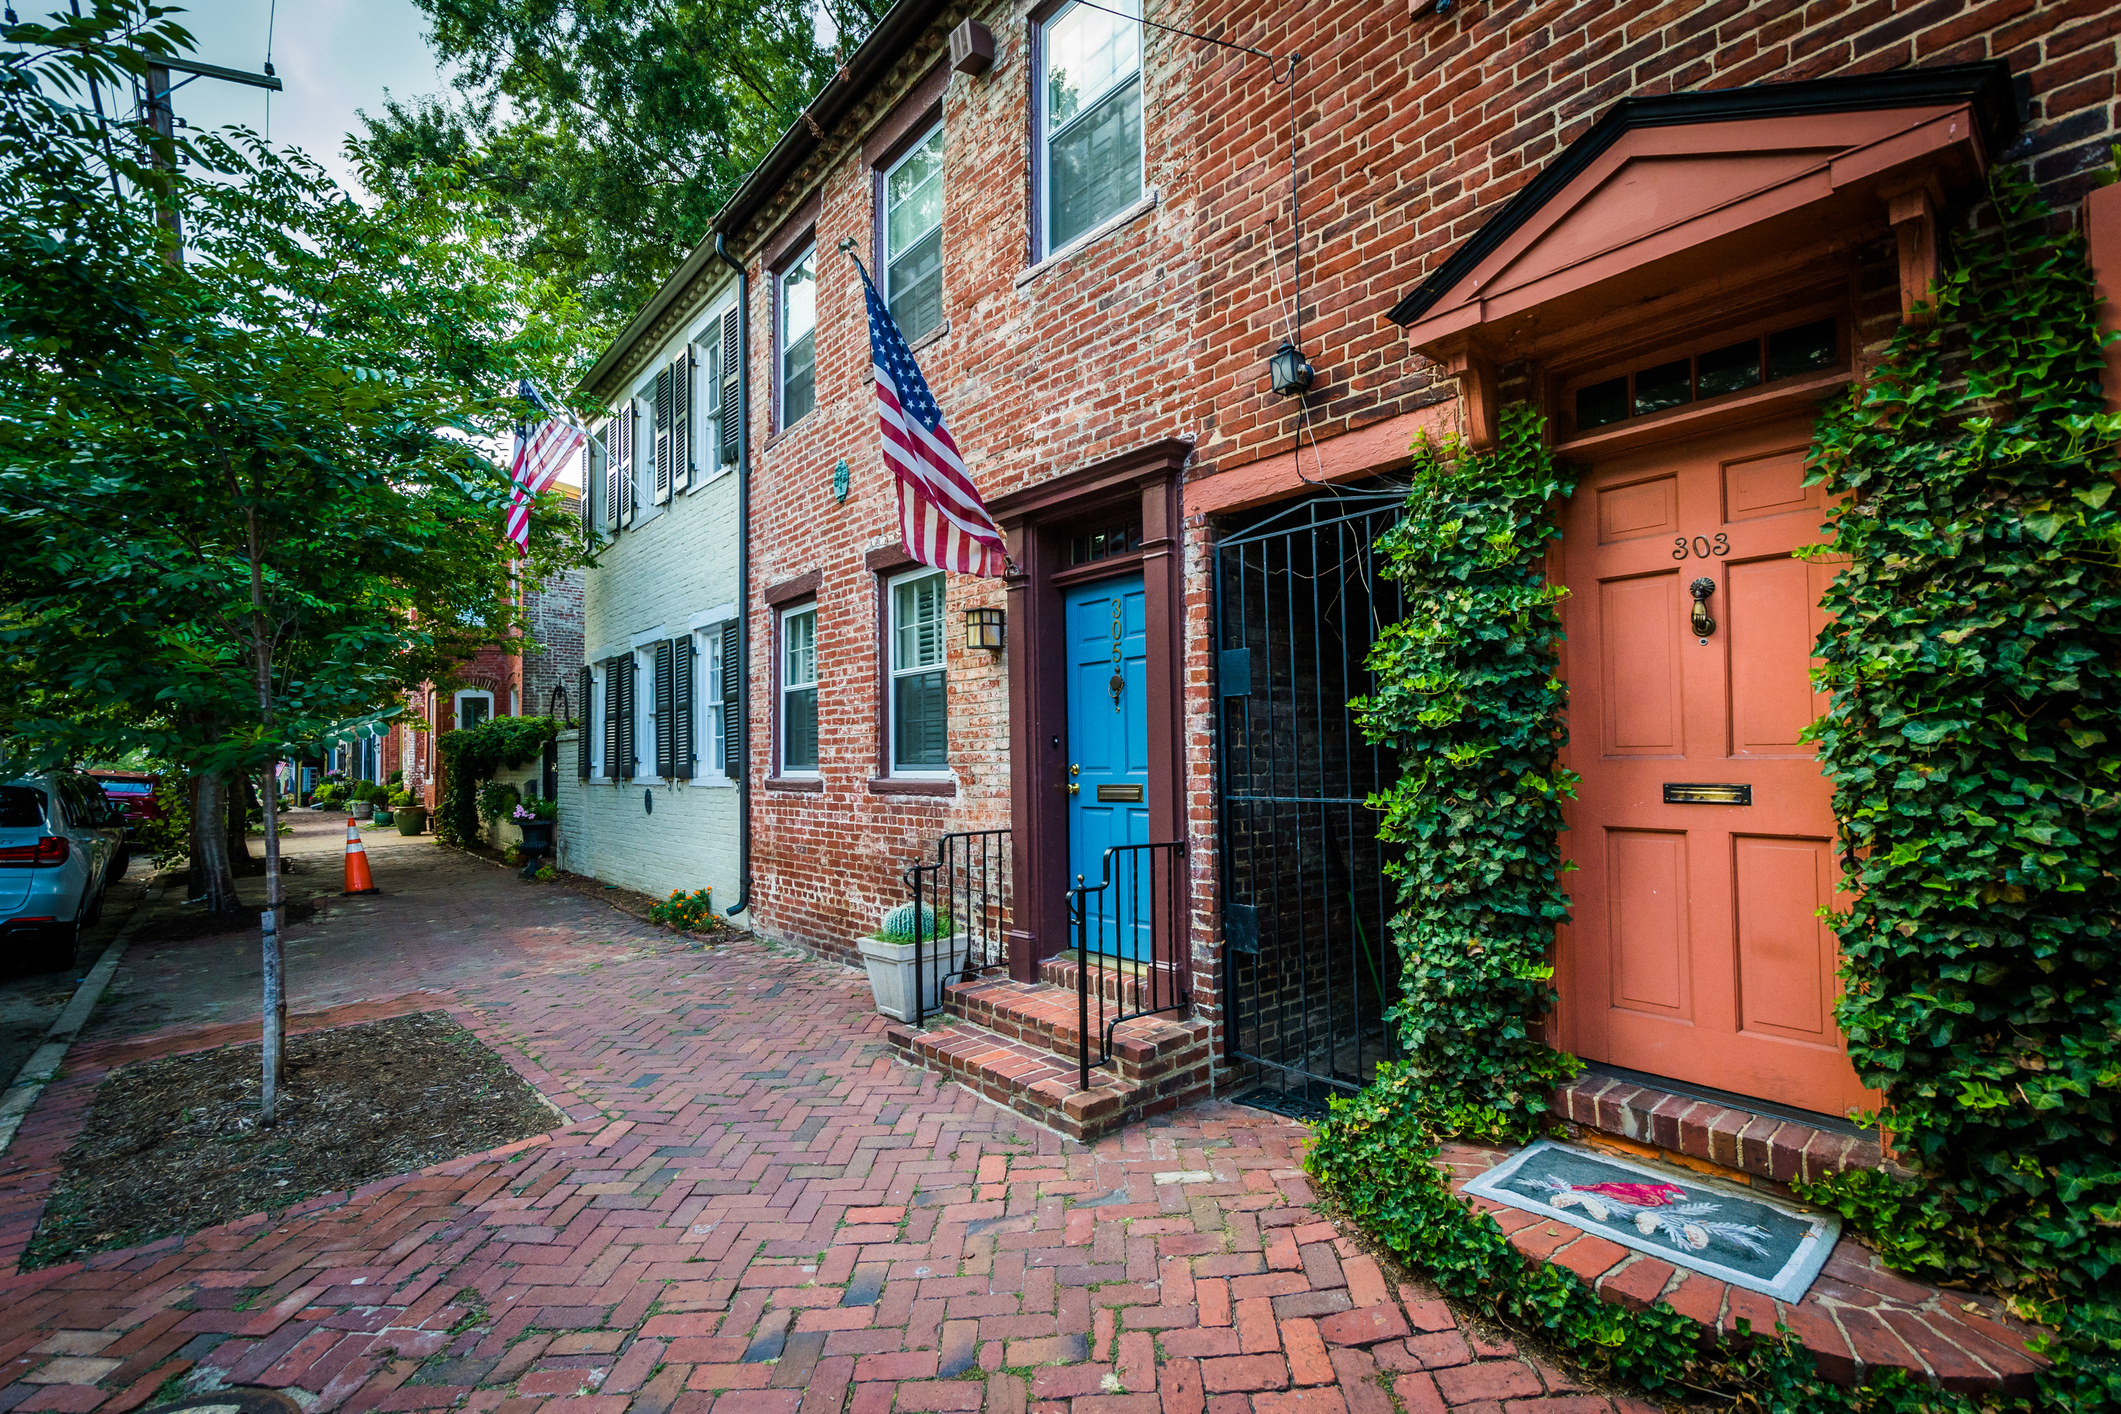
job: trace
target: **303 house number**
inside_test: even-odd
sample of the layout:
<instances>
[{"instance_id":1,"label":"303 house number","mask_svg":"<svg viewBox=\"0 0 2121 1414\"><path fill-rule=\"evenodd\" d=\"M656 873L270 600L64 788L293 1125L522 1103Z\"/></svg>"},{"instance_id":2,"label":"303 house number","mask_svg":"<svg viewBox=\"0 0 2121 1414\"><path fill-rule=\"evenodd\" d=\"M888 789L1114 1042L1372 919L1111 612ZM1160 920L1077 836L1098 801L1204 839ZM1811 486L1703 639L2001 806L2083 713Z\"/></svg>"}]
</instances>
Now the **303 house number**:
<instances>
[{"instance_id":1,"label":"303 house number","mask_svg":"<svg viewBox=\"0 0 2121 1414\"><path fill-rule=\"evenodd\" d=\"M1671 558L1678 560L1727 556L1730 550L1727 533L1718 533L1712 538L1698 535L1690 538L1685 536L1675 537L1675 548Z\"/></svg>"}]
</instances>

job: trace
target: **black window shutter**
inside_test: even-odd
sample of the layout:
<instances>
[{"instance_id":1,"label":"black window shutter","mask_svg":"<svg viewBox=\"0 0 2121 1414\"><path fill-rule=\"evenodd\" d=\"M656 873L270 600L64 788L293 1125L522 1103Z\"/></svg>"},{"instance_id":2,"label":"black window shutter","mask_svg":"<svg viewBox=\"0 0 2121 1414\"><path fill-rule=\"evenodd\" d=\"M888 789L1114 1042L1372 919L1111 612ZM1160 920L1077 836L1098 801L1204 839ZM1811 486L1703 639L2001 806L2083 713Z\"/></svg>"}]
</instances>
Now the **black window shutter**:
<instances>
[{"instance_id":1,"label":"black window shutter","mask_svg":"<svg viewBox=\"0 0 2121 1414\"><path fill-rule=\"evenodd\" d=\"M629 653L621 660L622 706L620 768L625 779L633 779L637 774L638 760L637 717L638 661L634 654Z\"/></svg>"},{"instance_id":2,"label":"black window shutter","mask_svg":"<svg viewBox=\"0 0 2121 1414\"><path fill-rule=\"evenodd\" d=\"M723 744L726 774L733 780L742 780L744 776L743 744L740 687L744 666L739 657L739 626L735 620L724 624L722 635L722 666Z\"/></svg>"},{"instance_id":3,"label":"black window shutter","mask_svg":"<svg viewBox=\"0 0 2121 1414\"><path fill-rule=\"evenodd\" d=\"M690 780L694 776L695 754L694 690L695 660L694 641L690 635L668 641L667 646L672 656L672 777Z\"/></svg>"},{"instance_id":4,"label":"black window shutter","mask_svg":"<svg viewBox=\"0 0 2121 1414\"><path fill-rule=\"evenodd\" d=\"M622 708L623 694L621 683L622 659L612 658L605 663L604 742L605 777L615 780L621 777L620 765Z\"/></svg>"},{"instance_id":5,"label":"black window shutter","mask_svg":"<svg viewBox=\"0 0 2121 1414\"><path fill-rule=\"evenodd\" d=\"M672 482L672 430L673 408L672 369L667 366L657 372L654 385L653 413L654 501L660 505L670 497Z\"/></svg>"},{"instance_id":6,"label":"black window shutter","mask_svg":"<svg viewBox=\"0 0 2121 1414\"><path fill-rule=\"evenodd\" d=\"M578 779L587 780L591 773L593 671L586 664L579 672L578 724L577 731Z\"/></svg>"},{"instance_id":7,"label":"black window shutter","mask_svg":"<svg viewBox=\"0 0 2121 1414\"><path fill-rule=\"evenodd\" d=\"M593 546L595 542L595 508L596 500L591 478L594 466L593 439L585 438L579 454L579 479L580 495L578 507L584 546Z\"/></svg>"},{"instance_id":8,"label":"black window shutter","mask_svg":"<svg viewBox=\"0 0 2121 1414\"><path fill-rule=\"evenodd\" d=\"M615 407L604 429L605 459L603 528L608 532L616 532L620 524L621 484L624 461L623 434L623 420Z\"/></svg>"},{"instance_id":9,"label":"black window shutter","mask_svg":"<svg viewBox=\"0 0 2121 1414\"><path fill-rule=\"evenodd\" d=\"M656 775L666 779L675 776L672 754L673 742L673 716L674 696L672 643L668 640L660 640L655 645L653 657L652 713L654 726L654 770Z\"/></svg>"},{"instance_id":10,"label":"black window shutter","mask_svg":"<svg viewBox=\"0 0 2121 1414\"><path fill-rule=\"evenodd\" d=\"M672 366L673 398L672 436L672 482L674 490L689 490L693 481L693 411L695 384L693 345L688 344Z\"/></svg>"},{"instance_id":11,"label":"black window shutter","mask_svg":"<svg viewBox=\"0 0 2121 1414\"><path fill-rule=\"evenodd\" d=\"M725 314L722 323L722 376L719 457L720 464L727 465L737 462L743 427L743 410L739 404L739 376L741 369L740 324L738 310L732 309Z\"/></svg>"}]
</instances>

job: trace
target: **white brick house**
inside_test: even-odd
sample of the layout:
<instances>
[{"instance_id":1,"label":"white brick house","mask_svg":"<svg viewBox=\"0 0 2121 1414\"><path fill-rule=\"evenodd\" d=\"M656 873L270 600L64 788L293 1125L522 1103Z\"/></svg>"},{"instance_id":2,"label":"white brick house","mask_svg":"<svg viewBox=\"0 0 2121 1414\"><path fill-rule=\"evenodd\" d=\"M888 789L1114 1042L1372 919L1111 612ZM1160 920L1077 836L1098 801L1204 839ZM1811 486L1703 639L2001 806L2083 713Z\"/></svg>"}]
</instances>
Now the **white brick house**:
<instances>
[{"instance_id":1,"label":"white brick house","mask_svg":"<svg viewBox=\"0 0 2121 1414\"><path fill-rule=\"evenodd\" d=\"M596 438L584 465L583 531L598 548L598 565L585 573L581 664L575 689L577 729L561 737L561 867L654 895L711 887L718 913L740 896L741 742L737 674L724 674L723 663L740 660L739 428L733 413L738 401L739 326L735 275L702 252L677 273L606 352L584 382L585 415Z\"/></svg>"}]
</instances>

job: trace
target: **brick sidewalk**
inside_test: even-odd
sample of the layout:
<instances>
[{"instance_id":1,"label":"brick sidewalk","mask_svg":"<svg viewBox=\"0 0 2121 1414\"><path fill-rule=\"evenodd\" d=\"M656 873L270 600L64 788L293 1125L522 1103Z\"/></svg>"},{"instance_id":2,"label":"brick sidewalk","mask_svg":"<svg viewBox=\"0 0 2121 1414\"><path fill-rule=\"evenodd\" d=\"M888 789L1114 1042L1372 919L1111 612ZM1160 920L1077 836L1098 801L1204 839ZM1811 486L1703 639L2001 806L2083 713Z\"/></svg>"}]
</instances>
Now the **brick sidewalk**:
<instances>
[{"instance_id":1,"label":"brick sidewalk","mask_svg":"<svg viewBox=\"0 0 2121 1414\"><path fill-rule=\"evenodd\" d=\"M549 1414L937 1414L984 1409L999 1414L1577 1414L1614 1407L1534 1360L1462 1328L1430 1292L1389 1288L1376 1266L1314 1212L1300 1167L1301 1125L1226 1103L1200 1106L1083 1149L892 1059L860 976L747 940L699 950L563 891L525 887L491 866L441 851L376 861L384 896L334 908L293 936L294 1007L317 1025L446 1006L564 1109L571 1124L542 1139L179 1239L0 1281L0 1410L134 1410L171 1381L289 1387L317 1414L455 1408ZM172 987L172 1007L215 1027L174 1031L122 1010L75 1054L0 1169L8 1251L19 1251L55 1165L111 1065L255 1034L239 978L247 938L142 953L130 985Z\"/></svg>"}]
</instances>

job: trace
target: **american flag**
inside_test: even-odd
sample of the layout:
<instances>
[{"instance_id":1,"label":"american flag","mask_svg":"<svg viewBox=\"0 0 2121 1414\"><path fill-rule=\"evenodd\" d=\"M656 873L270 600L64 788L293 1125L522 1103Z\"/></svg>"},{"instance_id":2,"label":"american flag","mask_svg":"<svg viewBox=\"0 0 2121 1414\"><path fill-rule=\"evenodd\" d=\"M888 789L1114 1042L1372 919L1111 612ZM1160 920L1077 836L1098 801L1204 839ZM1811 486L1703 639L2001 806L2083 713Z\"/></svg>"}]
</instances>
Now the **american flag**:
<instances>
[{"instance_id":1,"label":"american flag","mask_svg":"<svg viewBox=\"0 0 2121 1414\"><path fill-rule=\"evenodd\" d=\"M519 423L516 430L512 474L514 488L506 522L506 538L515 543L520 557L527 557L532 502L550 486L560 470L587 440L587 432L567 414L550 410L532 383L526 379L519 383L519 395L548 416L531 431Z\"/></svg>"},{"instance_id":2,"label":"american flag","mask_svg":"<svg viewBox=\"0 0 2121 1414\"><path fill-rule=\"evenodd\" d=\"M897 481L903 548L917 563L985 577L1003 577L1008 563L1003 537L973 484L936 403L900 331L864 266L857 260L865 289L883 453Z\"/></svg>"}]
</instances>

